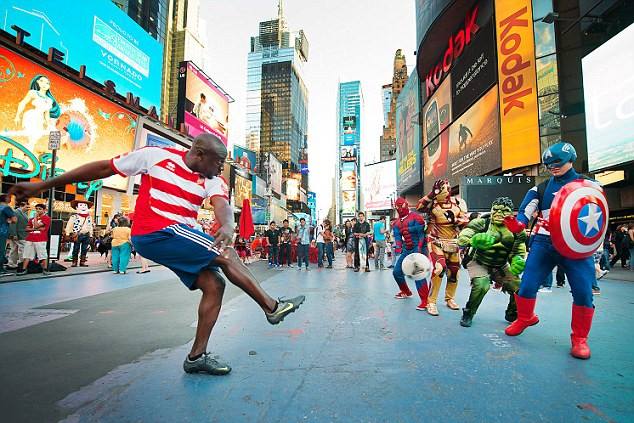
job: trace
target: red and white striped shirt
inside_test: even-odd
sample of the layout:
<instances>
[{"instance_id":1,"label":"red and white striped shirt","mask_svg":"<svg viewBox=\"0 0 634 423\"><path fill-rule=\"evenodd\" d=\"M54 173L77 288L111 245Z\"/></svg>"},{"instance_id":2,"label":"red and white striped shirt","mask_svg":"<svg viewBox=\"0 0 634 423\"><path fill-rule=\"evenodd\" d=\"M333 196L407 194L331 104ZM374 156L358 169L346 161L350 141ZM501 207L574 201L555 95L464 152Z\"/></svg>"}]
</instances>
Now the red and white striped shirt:
<instances>
[{"instance_id":1,"label":"red and white striped shirt","mask_svg":"<svg viewBox=\"0 0 634 423\"><path fill-rule=\"evenodd\" d=\"M220 196L228 199L228 188L225 180L221 177L207 178L190 170L184 162L185 152L170 148L145 147L138 150L115 157L111 161L112 170L125 177L141 174L141 182L135 208L132 235L142 235L157 231L175 223L180 223L193 226L197 223L197 216L204 199L209 197Z\"/></svg>"}]
</instances>

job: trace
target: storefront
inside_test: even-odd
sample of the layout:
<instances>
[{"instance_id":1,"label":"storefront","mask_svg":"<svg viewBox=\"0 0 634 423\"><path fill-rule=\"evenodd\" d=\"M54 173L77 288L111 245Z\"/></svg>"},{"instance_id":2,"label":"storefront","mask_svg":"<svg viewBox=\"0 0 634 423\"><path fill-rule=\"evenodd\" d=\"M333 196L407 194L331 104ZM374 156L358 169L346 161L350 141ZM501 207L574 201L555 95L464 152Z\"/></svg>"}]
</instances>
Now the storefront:
<instances>
[{"instance_id":1,"label":"storefront","mask_svg":"<svg viewBox=\"0 0 634 423\"><path fill-rule=\"evenodd\" d=\"M396 114L397 126L397 190L400 195L419 196L430 189L436 179L447 178L456 190L462 176L470 176L519 174L536 176L536 182L548 175L540 164L541 153L551 145L563 139L573 144L578 153L577 170L595 177L604 184L615 217L630 216L634 211L634 118L632 96L623 94L633 92L630 54L634 36L634 3L621 0L463 0L416 1L417 39L417 67L398 99Z\"/></svg>"},{"instance_id":2,"label":"storefront","mask_svg":"<svg viewBox=\"0 0 634 423\"><path fill-rule=\"evenodd\" d=\"M137 116L125 107L86 87L71 72L64 74L59 65L53 66L40 55L1 40L0 47L0 66L3 76L0 82L3 106L0 110L0 173L2 180L2 192L6 193L14 183L28 181L38 181L49 177L53 166L53 155L49 147L49 137L58 137L61 141L56 153L54 174L58 175L90 161L109 159L114 156L128 152L134 148ZM67 220L73 211L69 203L76 198L88 199L94 202L95 222L104 226L116 211L131 212L134 205L134 197L125 193L128 183L127 179L117 175L103 180L75 184L55 189L52 211L52 218ZM45 192L40 197L30 199L30 204L47 202L51 193Z\"/></svg>"}]
</instances>

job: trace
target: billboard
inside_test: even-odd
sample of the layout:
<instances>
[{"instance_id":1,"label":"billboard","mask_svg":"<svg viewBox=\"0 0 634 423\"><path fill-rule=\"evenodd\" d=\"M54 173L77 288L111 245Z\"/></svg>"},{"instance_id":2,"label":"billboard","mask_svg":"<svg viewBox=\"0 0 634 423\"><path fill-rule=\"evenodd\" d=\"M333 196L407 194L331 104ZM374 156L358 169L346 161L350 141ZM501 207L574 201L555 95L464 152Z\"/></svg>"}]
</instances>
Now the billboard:
<instances>
[{"instance_id":1,"label":"billboard","mask_svg":"<svg viewBox=\"0 0 634 423\"><path fill-rule=\"evenodd\" d=\"M357 186L357 175L355 170L348 171L342 171L342 175L340 181L340 190L356 190Z\"/></svg>"},{"instance_id":2,"label":"billboard","mask_svg":"<svg viewBox=\"0 0 634 423\"><path fill-rule=\"evenodd\" d=\"M438 137L425 148L423 153L424 163L424 191L428 193L436 179L447 178L453 187L458 184L461 176L481 175L500 168L500 138L499 127L497 85L479 100ZM444 157L437 153L439 148L438 143L444 136L448 141L448 155ZM436 161L447 160L441 164Z\"/></svg>"},{"instance_id":3,"label":"billboard","mask_svg":"<svg viewBox=\"0 0 634 423\"><path fill-rule=\"evenodd\" d=\"M356 116L344 116L343 119L343 133L346 134L355 134L357 126L356 125Z\"/></svg>"},{"instance_id":4,"label":"billboard","mask_svg":"<svg viewBox=\"0 0 634 423\"><path fill-rule=\"evenodd\" d=\"M631 47L634 43L634 24L632 24L591 53L582 59L584 96L586 108L585 112L589 170L592 172L634 160L634 77L634 52Z\"/></svg>"},{"instance_id":5,"label":"billboard","mask_svg":"<svg viewBox=\"0 0 634 423\"><path fill-rule=\"evenodd\" d=\"M357 204L356 191L341 191L342 195L341 210L342 216L354 216L356 212Z\"/></svg>"},{"instance_id":6,"label":"billboard","mask_svg":"<svg viewBox=\"0 0 634 423\"><path fill-rule=\"evenodd\" d=\"M183 150L188 150L192 142L186 138L181 136L153 121L145 117L141 117L137 122L135 141L134 145L136 149L149 146L164 148L173 148Z\"/></svg>"},{"instance_id":7,"label":"billboard","mask_svg":"<svg viewBox=\"0 0 634 423\"><path fill-rule=\"evenodd\" d=\"M396 197L396 160L391 160L369 165L364 167L364 182L363 186L364 196L364 208L366 211L377 210L388 210L392 208L392 203Z\"/></svg>"},{"instance_id":8,"label":"billboard","mask_svg":"<svg viewBox=\"0 0 634 423\"><path fill-rule=\"evenodd\" d=\"M233 157L236 164L243 168L250 170L254 170L256 163L256 153L241 146L234 145L233 150Z\"/></svg>"},{"instance_id":9,"label":"billboard","mask_svg":"<svg viewBox=\"0 0 634 423\"><path fill-rule=\"evenodd\" d=\"M421 180L421 162L420 158L421 146L421 135L420 126L416 121L418 114L419 107L418 78L416 71L414 71L398 97L396 107L396 127L397 147L396 156L397 186L401 192L410 188Z\"/></svg>"},{"instance_id":10,"label":"billboard","mask_svg":"<svg viewBox=\"0 0 634 423\"><path fill-rule=\"evenodd\" d=\"M501 135L502 151L502 170L540 163L541 157L539 133L535 57L535 44L533 31L532 0L516 0L514 1L495 1L496 36L497 42L499 85Z\"/></svg>"},{"instance_id":11,"label":"billboard","mask_svg":"<svg viewBox=\"0 0 634 423\"><path fill-rule=\"evenodd\" d=\"M140 104L146 108L153 106L160 109L163 59L163 46L109 0L93 0L80 6L73 0L5 0L0 5L0 14L3 18L2 29L13 34L12 25L16 25L28 31L31 35L25 41L43 52L48 52L49 47L53 47L65 54L63 63L77 70L82 65L86 65L86 75L102 84L108 79L114 82L119 93L131 92L140 97Z\"/></svg>"},{"instance_id":12,"label":"billboard","mask_svg":"<svg viewBox=\"0 0 634 423\"><path fill-rule=\"evenodd\" d=\"M228 106L230 97L194 64L190 62L182 62L179 66L179 89L178 112L178 124L185 123L189 135L194 137L202 133L211 133L219 137L225 145L227 144L228 122Z\"/></svg>"},{"instance_id":13,"label":"billboard","mask_svg":"<svg viewBox=\"0 0 634 423\"><path fill-rule=\"evenodd\" d=\"M237 207L242 207L243 201L245 199L251 200L252 186L251 176L246 172L240 171L233 167L234 171L234 205Z\"/></svg>"},{"instance_id":14,"label":"billboard","mask_svg":"<svg viewBox=\"0 0 634 423\"><path fill-rule=\"evenodd\" d=\"M4 175L10 175L25 179L41 176L50 165L51 155L48 149L49 132L56 130L61 132L61 146L57 153L56 174L75 168L89 161L106 159L131 151L134 147L137 116L118 105L5 48L0 47L0 88L2 103L0 110L0 151L3 162L0 172ZM103 180L103 185L112 188L126 190L127 178L116 175Z\"/></svg>"},{"instance_id":15,"label":"billboard","mask_svg":"<svg viewBox=\"0 0 634 423\"><path fill-rule=\"evenodd\" d=\"M286 196L287 200L296 201L300 201L301 197L300 195L301 177L301 173L291 173L289 178L286 181Z\"/></svg>"},{"instance_id":16,"label":"billboard","mask_svg":"<svg viewBox=\"0 0 634 423\"><path fill-rule=\"evenodd\" d=\"M497 70L495 46L495 34L492 19L488 24L478 30L478 36L474 38L469 47L455 63L451 72L453 85L451 94L452 98L452 114L454 118L458 117L497 82Z\"/></svg>"},{"instance_id":17,"label":"billboard","mask_svg":"<svg viewBox=\"0 0 634 423\"><path fill-rule=\"evenodd\" d=\"M263 198L253 197L251 207L253 222L256 225L265 225L268 223L267 220L268 200Z\"/></svg>"},{"instance_id":18,"label":"billboard","mask_svg":"<svg viewBox=\"0 0 634 423\"><path fill-rule=\"evenodd\" d=\"M355 146L342 146L341 149L341 162L356 162L357 158L357 147Z\"/></svg>"},{"instance_id":19,"label":"billboard","mask_svg":"<svg viewBox=\"0 0 634 423\"><path fill-rule=\"evenodd\" d=\"M270 186L273 191L279 194L283 193L282 192L282 163L278 160L274 154L269 153L269 160L268 158L269 166L269 176Z\"/></svg>"},{"instance_id":20,"label":"billboard","mask_svg":"<svg viewBox=\"0 0 634 423\"><path fill-rule=\"evenodd\" d=\"M424 151L428 160L424 163L425 177L432 175L437 179L447 173L448 158L449 152L449 133L445 130L449 125L452 119L451 110L451 77L448 76L430 99L425 105L422 110L423 126L423 139Z\"/></svg>"}]
</instances>

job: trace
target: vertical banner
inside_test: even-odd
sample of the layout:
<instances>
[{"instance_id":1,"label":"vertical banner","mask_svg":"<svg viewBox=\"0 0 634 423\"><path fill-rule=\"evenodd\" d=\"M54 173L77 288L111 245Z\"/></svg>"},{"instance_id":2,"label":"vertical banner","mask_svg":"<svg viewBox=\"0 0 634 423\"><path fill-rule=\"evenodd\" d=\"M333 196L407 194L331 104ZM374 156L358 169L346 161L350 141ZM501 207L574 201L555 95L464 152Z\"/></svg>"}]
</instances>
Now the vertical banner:
<instances>
[{"instance_id":1,"label":"vertical banner","mask_svg":"<svg viewBox=\"0 0 634 423\"><path fill-rule=\"evenodd\" d=\"M540 151L534 39L533 29L532 6L530 0L495 0L496 35L498 56L499 91L502 159L502 170L510 169L533 164L540 162Z\"/></svg>"}]
</instances>

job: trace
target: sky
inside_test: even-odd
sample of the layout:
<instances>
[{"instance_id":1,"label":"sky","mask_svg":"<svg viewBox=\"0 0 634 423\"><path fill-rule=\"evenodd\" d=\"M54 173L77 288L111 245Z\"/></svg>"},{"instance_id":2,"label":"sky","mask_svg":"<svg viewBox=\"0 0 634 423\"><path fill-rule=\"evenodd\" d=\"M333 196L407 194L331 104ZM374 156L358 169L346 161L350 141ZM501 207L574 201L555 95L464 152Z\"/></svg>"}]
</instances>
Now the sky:
<instances>
[{"instance_id":1,"label":"sky","mask_svg":"<svg viewBox=\"0 0 634 423\"><path fill-rule=\"evenodd\" d=\"M362 112L361 145L362 162L367 163L379 160L379 139L382 133L383 119L381 85L391 83L394 53L400 48L406 56L409 74L413 71L415 63L415 0L394 0L390 1L370 0L285 0L284 11L290 31L304 30L310 46L308 61L305 65L305 82L309 91L308 133L309 153L309 188L317 193L317 204L320 218L325 216L331 204L331 192L336 160L337 124L336 110L338 82L360 80L364 97L364 108ZM259 22L277 17L277 0L200 0L202 18L206 20L208 57L204 71L236 100L230 106L229 144L245 145L244 130L245 126L247 61L251 36L257 35Z\"/></svg>"}]
</instances>

